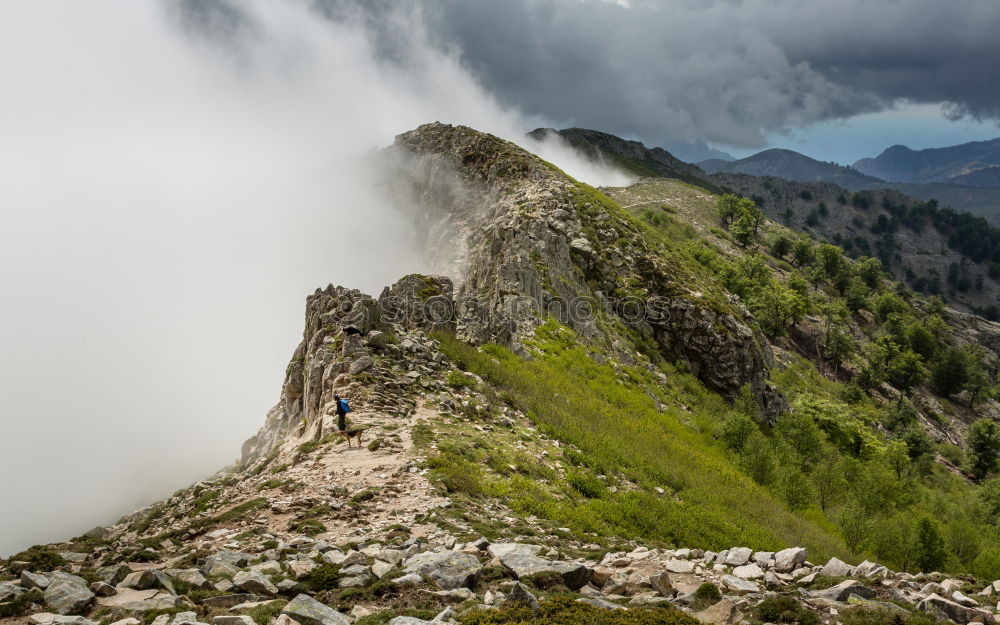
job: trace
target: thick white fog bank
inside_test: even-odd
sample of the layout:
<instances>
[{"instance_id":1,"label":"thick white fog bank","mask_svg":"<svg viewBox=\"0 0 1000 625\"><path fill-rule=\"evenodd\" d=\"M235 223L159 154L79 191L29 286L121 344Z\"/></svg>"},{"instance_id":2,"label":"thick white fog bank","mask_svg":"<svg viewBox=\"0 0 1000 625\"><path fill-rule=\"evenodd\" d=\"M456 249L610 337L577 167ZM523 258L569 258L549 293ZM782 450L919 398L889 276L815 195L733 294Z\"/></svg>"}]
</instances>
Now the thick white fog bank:
<instances>
[{"instance_id":1,"label":"thick white fog bank","mask_svg":"<svg viewBox=\"0 0 1000 625\"><path fill-rule=\"evenodd\" d=\"M278 395L286 364L301 335L305 295L331 282L374 292L402 275L425 268L411 242L404 207L388 206L370 182L371 174L344 157L391 143L393 135L432 120L467 124L513 138L541 123L500 108L452 54L430 46L412 15L398 14L397 56L378 55L362 25L319 18L297 2L240 2L241 28L180 13L176 3L126 0L87 2L8 0L0 8L0 186L0 472L4 477L5 512L0 515L0 556L36 543L70 538L210 474L237 459L240 443L254 433ZM563 154L559 165L576 172L573 154Z\"/></svg>"}]
</instances>

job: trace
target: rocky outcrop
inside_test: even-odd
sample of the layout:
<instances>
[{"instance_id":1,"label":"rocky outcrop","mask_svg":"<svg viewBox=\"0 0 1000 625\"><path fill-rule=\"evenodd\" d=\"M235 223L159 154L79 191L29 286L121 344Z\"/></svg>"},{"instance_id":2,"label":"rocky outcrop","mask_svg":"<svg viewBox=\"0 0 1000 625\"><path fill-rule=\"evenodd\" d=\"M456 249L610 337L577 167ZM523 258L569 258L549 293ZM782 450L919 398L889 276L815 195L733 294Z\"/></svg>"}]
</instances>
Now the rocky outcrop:
<instances>
[{"instance_id":1,"label":"rocky outcrop","mask_svg":"<svg viewBox=\"0 0 1000 625\"><path fill-rule=\"evenodd\" d=\"M268 413L264 426L243 445L241 462L244 467L262 458L290 437L300 441L318 440L337 429L333 394L356 398L355 406L380 396L380 388L364 384L364 377L375 365L375 355L399 356L416 346L402 342L397 344L394 337L406 331L418 330L424 332L454 329L454 305L452 281L442 276L409 275L384 290L378 299L355 290L331 286L317 290L307 298L304 334L286 370L279 401ZM392 389L397 400L405 398L405 384Z\"/></svg>"},{"instance_id":2,"label":"rocky outcrop","mask_svg":"<svg viewBox=\"0 0 1000 625\"><path fill-rule=\"evenodd\" d=\"M456 276L457 329L460 337L474 343L489 341L505 343L518 352L523 338L548 317L571 326L584 340L605 346L617 359L630 363L635 352L611 318L643 336L653 339L667 358L684 361L706 385L731 399L745 383L750 386L766 414L772 416L784 409L784 400L766 383L771 357L767 342L754 329L754 320L738 303L705 296L697 286L705 282L674 261L663 244L649 239L639 226L609 198L570 179L555 168L510 143L472 129L442 124L429 124L398 136L393 150L406 152L409 168L401 175L411 189L433 189L439 180L462 181L465 201L456 206L455 194L424 193L422 213L448 217L453 233L466 236L457 246L463 250L463 261ZM720 290L715 284L705 284L705 289Z\"/></svg>"}]
</instances>

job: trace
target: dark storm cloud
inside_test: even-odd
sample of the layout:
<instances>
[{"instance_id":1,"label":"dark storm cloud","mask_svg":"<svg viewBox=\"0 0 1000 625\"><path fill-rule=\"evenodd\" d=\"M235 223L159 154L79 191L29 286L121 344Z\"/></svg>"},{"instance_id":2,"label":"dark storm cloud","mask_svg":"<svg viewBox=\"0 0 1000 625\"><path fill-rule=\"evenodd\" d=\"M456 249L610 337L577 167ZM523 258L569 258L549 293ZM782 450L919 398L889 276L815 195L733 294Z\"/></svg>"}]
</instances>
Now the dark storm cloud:
<instances>
[{"instance_id":1,"label":"dark storm cloud","mask_svg":"<svg viewBox=\"0 0 1000 625\"><path fill-rule=\"evenodd\" d=\"M767 133L889 108L901 98L921 102L945 102L955 114L986 118L999 117L1000 41L1000 3L977 0L811 0L684 0L628 3L597 0L422 0L419 4L434 42L459 46L463 60L490 91L506 103L561 124L585 126L638 137L648 141L705 139L742 147L762 146ZM354 4L347 0L316 0L334 15ZM390 3L371 2L365 4L373 22Z\"/></svg>"}]
</instances>

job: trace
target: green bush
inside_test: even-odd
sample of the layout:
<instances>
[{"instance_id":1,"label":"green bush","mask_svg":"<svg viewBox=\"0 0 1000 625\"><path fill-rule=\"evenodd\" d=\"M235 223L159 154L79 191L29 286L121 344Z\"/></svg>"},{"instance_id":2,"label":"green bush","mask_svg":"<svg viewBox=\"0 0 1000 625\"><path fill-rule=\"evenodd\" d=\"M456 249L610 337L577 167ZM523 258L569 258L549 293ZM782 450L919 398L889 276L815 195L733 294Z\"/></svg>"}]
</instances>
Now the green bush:
<instances>
[{"instance_id":1,"label":"green bush","mask_svg":"<svg viewBox=\"0 0 1000 625\"><path fill-rule=\"evenodd\" d=\"M711 583L704 583L697 588L693 596L692 609L699 611L713 605L722 599L721 592L715 584Z\"/></svg>"},{"instance_id":2,"label":"green bush","mask_svg":"<svg viewBox=\"0 0 1000 625\"><path fill-rule=\"evenodd\" d=\"M16 554L10 557L8 561L23 561L31 564L30 570L37 572L51 571L61 565L65 564L65 560L57 553L41 545L35 545L24 551Z\"/></svg>"},{"instance_id":3,"label":"green bush","mask_svg":"<svg viewBox=\"0 0 1000 625\"><path fill-rule=\"evenodd\" d=\"M643 608L634 608L627 610L610 610L578 602L569 596L540 602L540 611L536 614L528 607L505 608L490 610L473 610L459 617L460 625L657 625L696 625L700 623L692 617L674 609L665 607Z\"/></svg>"},{"instance_id":4,"label":"green bush","mask_svg":"<svg viewBox=\"0 0 1000 625\"><path fill-rule=\"evenodd\" d=\"M567 473L566 480L572 488L585 497L595 499L602 497L606 491L604 484L596 477L586 472L577 470L572 470Z\"/></svg>"},{"instance_id":5,"label":"green bush","mask_svg":"<svg viewBox=\"0 0 1000 625\"><path fill-rule=\"evenodd\" d=\"M446 383L451 387L455 389L460 389L467 388L472 389L476 386L473 380L461 372L453 370L446 375Z\"/></svg>"},{"instance_id":6,"label":"green bush","mask_svg":"<svg viewBox=\"0 0 1000 625\"><path fill-rule=\"evenodd\" d=\"M790 596L774 596L766 599L756 606L753 611L754 617L761 621L771 623L783 623L803 625L820 625L821 622L817 615L803 606L794 598Z\"/></svg>"},{"instance_id":7,"label":"green bush","mask_svg":"<svg viewBox=\"0 0 1000 625\"><path fill-rule=\"evenodd\" d=\"M303 582L314 592L319 592L338 588L340 576L340 565L325 563L318 566L309 573L303 578Z\"/></svg>"},{"instance_id":8,"label":"green bush","mask_svg":"<svg viewBox=\"0 0 1000 625\"><path fill-rule=\"evenodd\" d=\"M295 532L309 536L313 536L327 531L326 526L318 520L313 518L307 518L305 519L301 519L290 524L289 529Z\"/></svg>"},{"instance_id":9,"label":"green bush","mask_svg":"<svg viewBox=\"0 0 1000 625\"><path fill-rule=\"evenodd\" d=\"M0 603L0 618L15 617L26 615L33 603L43 603L43 593L37 589L33 589L24 593L9 601L4 603Z\"/></svg>"},{"instance_id":10,"label":"green bush","mask_svg":"<svg viewBox=\"0 0 1000 625\"><path fill-rule=\"evenodd\" d=\"M840 625L940 625L951 622L939 620L928 614L920 613L913 613L905 614L888 610L863 606L857 606L845 610L840 614Z\"/></svg>"}]
</instances>

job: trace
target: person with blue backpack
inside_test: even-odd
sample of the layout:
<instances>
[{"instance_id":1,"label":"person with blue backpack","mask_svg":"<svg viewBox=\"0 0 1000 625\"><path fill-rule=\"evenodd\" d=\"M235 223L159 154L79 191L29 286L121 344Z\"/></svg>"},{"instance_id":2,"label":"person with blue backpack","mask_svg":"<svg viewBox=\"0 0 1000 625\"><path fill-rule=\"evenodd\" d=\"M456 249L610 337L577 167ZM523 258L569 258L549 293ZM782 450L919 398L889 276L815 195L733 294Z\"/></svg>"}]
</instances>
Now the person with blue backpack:
<instances>
[{"instance_id":1,"label":"person with blue backpack","mask_svg":"<svg viewBox=\"0 0 1000 625\"><path fill-rule=\"evenodd\" d=\"M351 410L347 399L342 398L338 395L334 394L335 408L338 419L338 425L339 435L347 441L350 447L352 440L357 440L359 448L361 444L364 428L357 428L347 429L346 424L346 414Z\"/></svg>"},{"instance_id":2,"label":"person with blue backpack","mask_svg":"<svg viewBox=\"0 0 1000 625\"><path fill-rule=\"evenodd\" d=\"M334 394L335 408L338 419L338 429L342 432L346 430L346 415L350 410L349 404L347 400L342 398L337 394Z\"/></svg>"}]
</instances>

